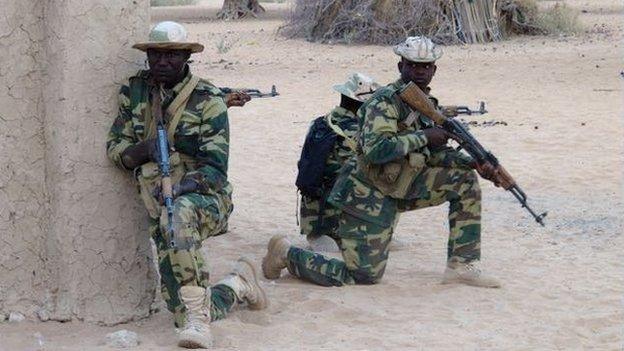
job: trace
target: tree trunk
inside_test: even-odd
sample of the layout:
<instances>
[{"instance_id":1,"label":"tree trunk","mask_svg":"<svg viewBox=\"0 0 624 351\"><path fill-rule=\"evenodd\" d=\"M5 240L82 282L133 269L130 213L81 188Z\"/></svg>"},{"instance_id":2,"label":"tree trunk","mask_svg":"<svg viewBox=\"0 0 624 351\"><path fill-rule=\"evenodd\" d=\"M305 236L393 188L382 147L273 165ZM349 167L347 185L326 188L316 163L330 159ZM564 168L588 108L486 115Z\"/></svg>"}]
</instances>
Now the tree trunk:
<instances>
[{"instance_id":1,"label":"tree trunk","mask_svg":"<svg viewBox=\"0 0 624 351\"><path fill-rule=\"evenodd\" d=\"M259 0L224 0L221 10L217 14L217 19L227 20L238 19L243 18L248 16L257 17L257 13L265 12L265 9L259 4Z\"/></svg>"}]
</instances>

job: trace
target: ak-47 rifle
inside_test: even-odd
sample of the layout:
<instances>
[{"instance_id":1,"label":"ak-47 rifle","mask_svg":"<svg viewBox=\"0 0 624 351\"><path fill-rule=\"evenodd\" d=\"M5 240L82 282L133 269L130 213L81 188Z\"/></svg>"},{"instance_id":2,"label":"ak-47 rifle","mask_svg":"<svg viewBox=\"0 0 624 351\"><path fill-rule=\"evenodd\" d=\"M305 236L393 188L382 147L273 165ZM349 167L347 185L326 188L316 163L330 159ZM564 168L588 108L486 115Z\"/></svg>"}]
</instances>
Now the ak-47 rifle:
<instances>
[{"instance_id":1,"label":"ak-47 rifle","mask_svg":"<svg viewBox=\"0 0 624 351\"><path fill-rule=\"evenodd\" d=\"M247 94L252 98L256 98L275 97L281 95L277 91L276 86L272 85L271 91L267 93L262 93L259 89L249 88L244 88L238 89L226 87L221 87L219 88L224 94L228 94L236 92L243 92Z\"/></svg>"},{"instance_id":2,"label":"ak-47 rifle","mask_svg":"<svg viewBox=\"0 0 624 351\"><path fill-rule=\"evenodd\" d=\"M166 237L170 238L169 245L173 249L176 245L176 241L174 237L173 224L173 193L169 155L169 144L167 134L164 125L160 93L160 90L154 94L153 109L154 115L157 125L158 164L161 176L161 192L166 210L168 221L166 231Z\"/></svg>"},{"instance_id":3,"label":"ak-47 rifle","mask_svg":"<svg viewBox=\"0 0 624 351\"><path fill-rule=\"evenodd\" d=\"M454 139L459 143L460 147L468 152L479 165L488 162L495 168L496 174L502 188L511 192L520 203L533 217L540 225L545 226L543 219L548 213L546 211L538 215L527 205L527 196L517 184L510 174L506 171L495 156L484 148L464 126L460 121L453 118L448 118L438 111L431 102L425 93L414 83L410 82L401 90L399 94L403 101L415 110L419 111L431 119L438 125L454 136Z\"/></svg>"},{"instance_id":4,"label":"ak-47 rifle","mask_svg":"<svg viewBox=\"0 0 624 351\"><path fill-rule=\"evenodd\" d=\"M471 115L478 114L480 115L488 113L485 107L485 102L481 101L479 104L479 108L475 110L471 110L468 106L457 106L451 105L441 106L442 114L447 117L455 117L459 115Z\"/></svg>"}]
</instances>

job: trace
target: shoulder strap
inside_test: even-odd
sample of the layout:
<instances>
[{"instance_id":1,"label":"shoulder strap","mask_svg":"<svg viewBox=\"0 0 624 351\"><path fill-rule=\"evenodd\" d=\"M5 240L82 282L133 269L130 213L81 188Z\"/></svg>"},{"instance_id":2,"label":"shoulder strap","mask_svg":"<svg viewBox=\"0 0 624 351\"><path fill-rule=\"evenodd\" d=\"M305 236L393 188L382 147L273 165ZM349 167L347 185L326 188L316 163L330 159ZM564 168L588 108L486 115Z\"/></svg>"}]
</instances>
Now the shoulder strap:
<instances>
[{"instance_id":1,"label":"shoulder strap","mask_svg":"<svg viewBox=\"0 0 624 351\"><path fill-rule=\"evenodd\" d=\"M186 104L192 93L197 85L199 81L199 77L193 75L188 82L182 89L168 107L166 111L167 115L172 118L170 121L167 132L168 137L170 145L174 145L174 136L176 128L180 121Z\"/></svg>"},{"instance_id":2,"label":"shoulder strap","mask_svg":"<svg viewBox=\"0 0 624 351\"><path fill-rule=\"evenodd\" d=\"M333 122L331 118L331 113L326 115L325 119L329 127L338 135L344 138L345 141L351 150L355 152L357 149L357 145L356 141L346 135L342 129L335 124Z\"/></svg>"}]
</instances>

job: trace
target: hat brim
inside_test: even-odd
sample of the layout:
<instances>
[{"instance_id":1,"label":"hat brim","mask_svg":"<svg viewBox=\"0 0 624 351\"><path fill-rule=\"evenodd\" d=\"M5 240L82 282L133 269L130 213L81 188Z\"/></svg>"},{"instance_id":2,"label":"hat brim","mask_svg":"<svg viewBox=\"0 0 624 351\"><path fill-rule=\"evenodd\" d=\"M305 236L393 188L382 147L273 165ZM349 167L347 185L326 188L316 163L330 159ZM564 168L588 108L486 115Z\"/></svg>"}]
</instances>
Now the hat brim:
<instances>
[{"instance_id":1,"label":"hat brim","mask_svg":"<svg viewBox=\"0 0 624 351\"><path fill-rule=\"evenodd\" d=\"M187 50L193 53L198 53L204 51L204 45L194 42L189 43L169 42L145 42L143 43L138 43L133 45L132 47L141 51L145 52L149 49L179 50Z\"/></svg>"},{"instance_id":2,"label":"hat brim","mask_svg":"<svg viewBox=\"0 0 624 351\"><path fill-rule=\"evenodd\" d=\"M356 97L354 93L349 89L343 85L334 85L333 88L333 90L352 99L357 101L361 101L361 98Z\"/></svg>"}]
</instances>

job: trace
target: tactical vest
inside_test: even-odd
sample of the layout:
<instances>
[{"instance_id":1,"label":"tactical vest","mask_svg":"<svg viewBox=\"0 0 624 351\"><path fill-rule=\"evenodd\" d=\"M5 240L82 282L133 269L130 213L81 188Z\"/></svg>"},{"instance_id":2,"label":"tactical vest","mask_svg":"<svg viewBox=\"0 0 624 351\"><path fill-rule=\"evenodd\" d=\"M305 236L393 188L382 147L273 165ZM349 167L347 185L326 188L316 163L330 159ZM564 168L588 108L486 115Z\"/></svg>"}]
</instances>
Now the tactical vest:
<instances>
[{"instance_id":1,"label":"tactical vest","mask_svg":"<svg viewBox=\"0 0 624 351\"><path fill-rule=\"evenodd\" d=\"M424 147L420 152L412 152L401 158L382 164L374 164L365 160L363 153L361 141L357 150L357 168L358 172L366 176L371 183L384 195L399 199L405 198L408 193L411 186L415 179L426 166L426 161L430 154L428 148ZM398 94L398 90L394 87L389 87L380 92L381 96L385 96L391 99L399 111L399 113L403 115L407 114L407 117L398 123L398 133L408 130L419 130L418 122L428 127L434 124L430 121L424 118L417 112L411 110L401 99Z\"/></svg>"},{"instance_id":2,"label":"tactical vest","mask_svg":"<svg viewBox=\"0 0 624 351\"><path fill-rule=\"evenodd\" d=\"M147 81L146 72L140 72L137 76L130 78L130 106L133 114L140 114L144 124L143 134L138 136L140 141L156 138L156 121L151 117L154 115L153 108L162 108L150 103L150 88ZM162 207L154 196L155 189L161 186L161 176L158 163L150 161L135 169L135 177L139 184L140 196L151 218L159 218L162 214ZM174 135L188 101L199 81L198 77L192 75L190 79L169 105L165 112L167 117L163 116L168 121L167 132L168 141L170 146L174 145ZM174 151L170 153L170 167L172 184L179 183L186 173L197 168L197 163L193 157ZM148 106L141 106L147 102Z\"/></svg>"}]
</instances>

